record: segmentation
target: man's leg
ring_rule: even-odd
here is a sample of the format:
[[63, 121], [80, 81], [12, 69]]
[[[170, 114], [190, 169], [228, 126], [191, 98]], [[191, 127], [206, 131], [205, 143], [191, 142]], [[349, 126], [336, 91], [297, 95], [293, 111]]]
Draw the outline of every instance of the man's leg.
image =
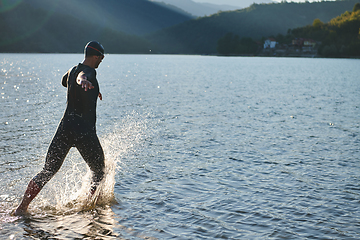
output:
[[23, 197], [23, 199], [17, 209], [16, 209], [14, 214], [18, 216], [20, 215], [24, 215], [27, 213], [27, 209], [32, 200], [33, 200], [40, 191], [41, 190], [39, 186], [32, 180], [30, 180], [30, 181]]
[[105, 164], [105, 160], [104, 153], [96, 133], [91, 133], [82, 138], [76, 146], [78, 150], [82, 156], [92, 172], [93, 176], [92, 177], [92, 183], [90, 191], [91, 194], [94, 194], [98, 185], [104, 177]]
[[28, 206], [41, 190], [46, 183], [53, 177], [60, 168], [66, 156], [70, 149], [70, 145], [64, 141], [63, 136], [59, 130], [54, 137], [51, 144], [50, 144], [46, 158], [45, 165], [42, 171], [37, 174], [29, 183], [24, 195], [22, 201], [14, 213], [16, 215], [23, 215], [27, 213]]

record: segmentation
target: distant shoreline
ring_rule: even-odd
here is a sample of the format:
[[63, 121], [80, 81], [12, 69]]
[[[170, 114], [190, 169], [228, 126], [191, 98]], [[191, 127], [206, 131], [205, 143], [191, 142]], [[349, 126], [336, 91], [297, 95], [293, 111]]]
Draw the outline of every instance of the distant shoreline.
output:
[[260, 55], [262, 54], [256, 55], [237, 54], [231, 55], [222, 55], [218, 54], [213, 56], [230, 57], [259, 57], [284, 58], [320, 58], [339, 59], [360, 59], [360, 56], [354, 57], [347, 56], [343, 56], [339, 57], [340, 56], [335, 57], [329, 56], [331, 57], [325, 57], [317, 54], [315, 55], [275, 55]]
[[[283, 55], [277, 54], [273, 55], [269, 54], [226, 54], [228, 55], [220, 54], [196, 54], [174, 53], [107, 53], [104, 55], [113, 55], [111, 54], [118, 55], [177, 55], [198, 56], [207, 56], [228, 57], [255, 57], [284, 58], [313, 58], [346, 59], [360, 59], [360, 56], [351, 57], [349, 56], [336, 56], [338, 57], [333, 56], [325, 57], [318, 54], [289, 54]], [[77, 52], [79, 53], [73, 52], [0, 52], [0, 54], [84, 54], [81, 52]]]

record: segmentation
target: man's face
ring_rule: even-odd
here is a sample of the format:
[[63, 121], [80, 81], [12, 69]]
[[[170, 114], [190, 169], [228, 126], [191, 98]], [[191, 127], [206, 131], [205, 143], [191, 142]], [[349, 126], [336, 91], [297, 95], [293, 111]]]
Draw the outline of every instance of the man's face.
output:
[[93, 56], [97, 59], [96, 60], [95, 68], [99, 68], [98, 67], [104, 58], [104, 56]]

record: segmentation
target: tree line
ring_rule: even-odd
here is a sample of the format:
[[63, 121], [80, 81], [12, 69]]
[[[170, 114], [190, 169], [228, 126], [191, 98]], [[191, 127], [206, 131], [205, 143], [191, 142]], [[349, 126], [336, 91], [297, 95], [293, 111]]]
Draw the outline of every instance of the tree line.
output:
[[[254, 4], [248, 8], [235, 11], [220, 12], [211, 16], [187, 21], [181, 24], [164, 29], [149, 35], [139, 36], [120, 31], [107, 25], [100, 25], [96, 22], [92, 22], [82, 18], [77, 18], [72, 14], [41, 8], [36, 8], [28, 1], [23, 1], [15, 8], [8, 11], [0, 11], [0, 52], [15, 52], [78, 53], [83, 49], [83, 45], [91, 39], [102, 42], [108, 53], [127, 53], [131, 54], [158, 53], [193, 54], [254, 54], [262, 45], [261, 37], [277, 33], [276, 40], [282, 43], [290, 43], [294, 37], [308, 37], [316, 32], [314, 39], [322, 41], [324, 45], [319, 48], [323, 55], [339, 54], [351, 54], [357, 46], [357, 38], [352, 35], [346, 39], [345, 29], [357, 27], [356, 23], [351, 23], [357, 15], [344, 9], [350, 10], [358, 0], [343, 0], [339, 1], [294, 3]], [[341, 24], [332, 24], [332, 18], [344, 12], [342, 20], [338, 19]], [[118, 19], [113, 24], [123, 24], [131, 26], [128, 22], [123, 22]], [[113, 14], [119, 13], [115, 8]], [[314, 18], [318, 19], [311, 25]], [[130, 14], [144, 14], [135, 12]], [[307, 28], [300, 28], [308, 24]], [[150, 11], [148, 15], [154, 15]], [[329, 40], [325, 40], [325, 34]], [[352, 39], [349, 43], [348, 39]]]
[[24, 1], [15, 8], [4, 12], [0, 12], [0, 52], [21, 53], [77, 53], [81, 52], [87, 42], [91, 40], [95, 40], [101, 42], [105, 47], [106, 53], [126, 53], [137, 54], [149, 53], [149, 50], [157, 50], [144, 38], [138, 36], [125, 33], [84, 20], [80, 20], [71, 15], [67, 15], [38, 8], [34, 8], [31, 4]]
[[[356, 3], [353, 8], [352, 12], [347, 11], [339, 16], [332, 19], [327, 23], [324, 23], [318, 18], [313, 21], [312, 25], [309, 25], [288, 30], [287, 35], [279, 34], [276, 36], [268, 36], [275, 38], [279, 44], [291, 44], [293, 39], [302, 38], [312, 39], [321, 43], [318, 47], [318, 55], [325, 57], [360, 57], [360, 3]], [[223, 55], [242, 54], [257, 54], [265, 39], [264, 36], [261, 40], [256, 41], [251, 38], [245, 37], [241, 38], [237, 35], [232, 33], [228, 33], [218, 40], [217, 51], [218, 53]]]
[[263, 36], [269, 36], [279, 34], [286, 35], [288, 30], [312, 24], [312, 21], [317, 18], [324, 22], [328, 22], [333, 18], [347, 11], [351, 11], [355, 3], [359, 2], [359, 0], [342, 0], [339, 1], [303, 2], [305, 3], [288, 2], [265, 4], [253, 4], [247, 8], [234, 11], [226, 11], [217, 13], [207, 17], [203, 17], [188, 21], [159, 31], [149, 35], [147, 39], [159, 46], [161, 53], [209, 54], [216, 54], [218, 41], [228, 33], [233, 33], [234, 38], [237, 34], [240, 38], [251, 38], [259, 41]]

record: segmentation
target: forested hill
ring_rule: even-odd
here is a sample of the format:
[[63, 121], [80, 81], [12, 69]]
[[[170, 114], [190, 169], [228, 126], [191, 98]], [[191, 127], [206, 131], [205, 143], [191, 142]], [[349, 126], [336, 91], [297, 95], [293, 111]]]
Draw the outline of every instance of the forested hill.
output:
[[305, 26], [311, 24], [315, 19], [319, 19], [324, 22], [327, 22], [346, 11], [351, 11], [353, 7], [360, 0], [345, 0], [343, 1], [332, 1], [296, 3], [289, 3], [285, 2], [270, 4], [254, 4], [247, 8], [235, 11], [223, 12], [207, 17], [200, 18], [185, 22], [178, 25], [167, 28], [150, 35], [148, 39], [155, 44], [161, 47], [161, 53], [168, 53], [201, 54], [212, 54], [216, 53], [217, 41], [226, 34], [230, 32], [240, 37], [250, 37], [254, 39], [260, 39], [263, 37], [280, 34], [286, 34], [289, 29]]
[[148, 33], [183, 22], [192, 18], [192, 16], [183, 12], [168, 8], [147, 0], [62, 0], [25, 0], [30, 5], [48, 11], [53, 11], [60, 14], [64, 14], [72, 16], [77, 19], [90, 22], [114, 30], [123, 32], [129, 34], [133, 34], [140, 35]]
[[249, 6], [254, 2], [252, 0], [243, 0], [240, 2], [245, 3], [248, 1], [252, 1], [251, 3], [242, 7], [239, 7], [227, 5], [217, 5], [208, 3], [196, 2], [192, 1], [194, 0], [152, 0], [152, 1], [178, 7], [191, 14], [195, 16], [206, 16], [211, 15], [220, 11], [230, 10], [234, 10]]
[[323, 57], [360, 57], [360, 3], [356, 3], [352, 12], [348, 11], [326, 23], [323, 23], [320, 19], [315, 19], [312, 25], [307, 26], [290, 30], [284, 39], [306, 38], [315, 40], [321, 43], [318, 49], [318, 54]]
[[96, 40], [101, 41], [106, 48], [107, 52], [120, 53], [136, 53], [149, 51], [152, 47], [148, 42], [139, 36], [189, 20], [193, 17], [146, 0], [34, 0], [15, 0], [11, 1], [0, 1], [0, 52], [80, 52], [88, 40]]
[[249, 6], [254, 3], [270, 3], [274, 1], [270, 0], [245, 0], [237, 1], [236, 5], [219, 4], [215, 4], [203, 2], [199, 2], [192, 0], [149, 0], [152, 1], [161, 2], [175, 6], [184, 10], [195, 16], [208, 16], [216, 13], [220, 11], [231, 11], [248, 7]]

